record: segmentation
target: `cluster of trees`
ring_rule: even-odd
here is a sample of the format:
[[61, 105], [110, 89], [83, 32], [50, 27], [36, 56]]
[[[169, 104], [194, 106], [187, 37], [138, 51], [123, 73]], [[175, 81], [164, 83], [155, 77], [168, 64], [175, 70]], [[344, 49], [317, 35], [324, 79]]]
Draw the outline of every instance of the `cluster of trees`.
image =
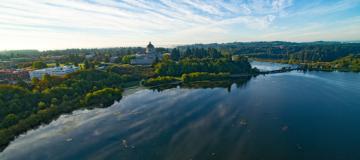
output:
[[7, 68], [9, 69], [14, 68], [19, 68], [24, 67], [22, 66], [28, 67], [32, 65], [32, 61], [36, 60], [40, 58], [40, 52], [36, 50], [11, 50], [9, 51], [0, 51], [0, 68], [4, 69]]
[[25, 117], [35, 109], [36, 109], [36, 105], [37, 101], [36, 100], [41, 96], [33, 93], [27, 89], [17, 86], [4, 85], [0, 85], [0, 127], [2, 128], [7, 127], [15, 122], [14, 120], [20, 118]]
[[0, 51], [0, 60], [5, 60], [3, 61], [10, 60], [16, 58], [36, 58], [40, 56], [40, 52], [36, 50], [11, 50], [9, 51]]
[[79, 63], [85, 60], [85, 56], [88, 55], [92, 55], [91, 59], [94, 61], [103, 62], [109, 62], [111, 57], [114, 56], [120, 56], [134, 54], [143, 50], [143, 48], [139, 47], [120, 47], [118, 48], [104, 48], [84, 49], [75, 49], [57, 50], [53, 50], [45, 51], [41, 52], [41, 53], [43, 57], [59, 56], [63, 57], [58, 61], [63, 62], [70, 62], [72, 63], [77, 62]]
[[2, 127], [0, 130], [0, 148], [1, 150], [5, 148], [11, 140], [12, 140], [18, 135], [42, 124], [48, 123], [50, 122], [56, 117], [63, 113], [67, 113], [73, 111], [74, 109], [81, 108], [81, 106], [77, 102], [79, 101], [79, 97], [77, 97], [64, 102], [60, 105], [56, 106], [57, 105], [51, 105], [51, 106], [44, 109], [34, 109], [29, 116], [27, 116], [23, 118], [20, 117], [16, 114], [10, 114], [6, 116], [6, 121], [2, 123]]
[[41, 61], [36, 61], [32, 63], [32, 68], [35, 69], [40, 69], [48, 67], [47, 66], [47, 64]]
[[181, 59], [189, 58], [193, 59], [197, 59], [210, 58], [215, 59], [227, 57], [227, 55], [223, 55], [219, 50], [212, 48], [206, 48], [208, 49], [202, 48], [188, 48], [180, 50], [181, 49], [175, 48], [171, 50], [170, 55], [170, 59], [174, 61], [178, 61]]
[[242, 56], [233, 56], [221, 54], [218, 50], [211, 48], [205, 49], [189, 48], [183, 53], [176, 48], [172, 50], [171, 55], [164, 55], [162, 60], [154, 65], [155, 73], [160, 77], [145, 80], [142, 84], [146, 86], [155, 86], [164, 84], [168, 84], [181, 81], [182, 82], [204, 81], [215, 80], [228, 80], [231, 74], [249, 74], [258, 73], [258, 69], [252, 69], [252, 68], [247, 58]]
[[225, 80], [230, 78], [230, 74], [228, 73], [216, 73], [198, 72], [193, 72], [195, 73], [184, 74], [181, 76], [181, 80], [184, 82], [202, 81], [210, 81], [215, 80], [213, 81]]
[[121, 62], [124, 64], [130, 64], [131, 60], [137, 58], [133, 55], [126, 55], [122, 57]]
[[103, 107], [110, 106], [112, 103], [113, 105], [114, 100], [118, 99], [122, 97], [122, 90], [117, 88], [105, 88], [103, 89], [94, 91], [94, 92], [87, 93], [84, 99], [84, 105], [89, 106], [98, 106]]
[[132, 75], [130, 76], [135, 79], [132, 80], [138, 80], [145, 79], [150, 77], [154, 77], [155, 73], [153, 68], [149, 67], [141, 66], [137, 66], [125, 64], [121, 64], [123, 65], [115, 65], [111, 66], [106, 70], [110, 73], [114, 73], [120, 75]]
[[155, 71], [158, 75], [163, 76], [181, 76], [182, 74], [196, 72], [205, 72], [214, 73], [227, 72], [233, 74], [248, 73], [252, 71], [251, 66], [247, 59], [245, 58], [240, 58], [239, 60], [235, 61], [225, 58], [211, 59], [213, 58], [204, 58], [202, 59], [182, 59], [178, 62], [170, 60], [160, 62], [155, 65]]
[[131, 82], [134, 78], [129, 75], [122, 75], [112, 72], [93, 70], [82, 70], [82, 71], [69, 74], [64, 77], [45, 76], [40, 80], [34, 79], [31, 84], [25, 84], [21, 86], [16, 85], [0, 85], [0, 147], [3, 148], [16, 136], [43, 123], [47, 123], [61, 114], [70, 112], [76, 109], [87, 107], [103, 107], [111, 105], [116, 100], [121, 99], [122, 87], [125, 83]]
[[167, 76], [161, 76], [154, 78], [150, 78], [146, 80], [142, 81], [142, 85], [147, 86], [156, 86], [164, 84], [168, 84], [175, 83], [181, 81], [181, 79], [177, 77]]
[[360, 55], [351, 55], [347, 56], [331, 62], [313, 62], [304, 64], [304, 69], [313, 70], [332, 71], [334, 70], [345, 71], [360, 72]]
[[177, 84], [178, 82], [182, 82], [189, 83], [187, 82], [206, 81], [217, 81], [228, 80], [231, 78], [229, 73], [217, 73], [199, 72], [194, 72], [192, 73], [184, 74], [180, 77], [165, 76], [161, 76], [154, 78], [150, 78], [141, 82], [145, 86], [157, 86], [165, 84]]

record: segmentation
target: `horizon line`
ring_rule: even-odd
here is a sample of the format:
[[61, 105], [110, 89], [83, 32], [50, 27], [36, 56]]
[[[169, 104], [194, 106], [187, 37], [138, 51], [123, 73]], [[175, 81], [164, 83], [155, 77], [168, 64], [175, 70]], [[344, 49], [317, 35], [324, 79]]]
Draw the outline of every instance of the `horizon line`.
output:
[[[287, 41], [277, 40], [269, 41], [263, 40], [265, 41], [241, 41], [221, 42], [201, 43], [181, 43], [175, 44], [161, 45], [157, 45], [152, 41], [150, 42], [156, 46], [155, 48], [175, 48], [180, 46], [199, 45], [219, 44], [239, 43], [256, 43], [263, 42], [267, 43], [276, 42], [298, 43], [306, 43], [325, 42], [345, 43], [360, 43], [360, 40], [349, 40], [343, 41], [331, 40], [327, 40], [307, 41]], [[0, 50], [0, 52], [17, 51], [35, 50], [38, 51], [42, 52], [47, 51], [66, 50], [77, 49], [100, 49], [119, 48], [137, 48], [135, 47], [145, 48], [146, 45], [130, 45], [126, 46], [117, 46], [97, 47], [80, 47], [76, 48], [76, 47], [73, 48], [45, 49], [26, 48], [22, 49], [6, 49]]]

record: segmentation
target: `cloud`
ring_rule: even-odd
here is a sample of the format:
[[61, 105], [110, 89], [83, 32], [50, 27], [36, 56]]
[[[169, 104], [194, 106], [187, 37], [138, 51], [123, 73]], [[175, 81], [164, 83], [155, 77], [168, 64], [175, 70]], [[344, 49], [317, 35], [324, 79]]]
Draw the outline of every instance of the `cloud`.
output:
[[292, 4], [292, 0], [275, 0], [273, 1], [272, 2], [272, 8], [276, 11], [281, 11], [286, 8], [291, 6]]
[[[355, 0], [343, 0], [323, 6], [319, 3], [308, 3], [302, 7], [293, 5], [303, 5], [291, 0], [151, 0], [80, 0], [76, 1], [70, 0], [58, 0], [54, 1], [44, 0], [33, 0], [29, 1], [15, 0], [4, 0], [0, 5], [0, 49], [12, 49], [17, 47], [50, 48], [56, 47], [58, 48], [100, 46], [117, 46], [127, 44], [137, 44], [142, 45], [151, 40], [155, 40], [160, 44], [165, 44], [169, 42], [177, 42], [192, 43], [192, 39], [197, 39], [204, 42], [207, 35], [211, 35], [211, 41], [225, 40], [237, 33], [243, 33], [250, 30], [247, 36], [251, 37], [250, 33], [262, 33], [276, 28], [276, 23], [282, 20], [283, 16], [306, 16], [310, 13], [317, 14], [347, 10]], [[73, 41], [71, 45], [63, 41]], [[204, 38], [195, 37], [200, 35]]]

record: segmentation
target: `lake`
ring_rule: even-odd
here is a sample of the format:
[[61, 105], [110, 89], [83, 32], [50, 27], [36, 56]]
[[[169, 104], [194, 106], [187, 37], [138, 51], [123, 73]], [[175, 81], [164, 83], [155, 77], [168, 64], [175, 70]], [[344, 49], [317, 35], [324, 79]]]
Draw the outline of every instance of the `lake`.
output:
[[[331, 159], [352, 160], [360, 160], [360, 83], [360, 74], [356, 73], [328, 72], [308, 72], [292, 71], [292, 72], [258, 76], [250, 78], [241, 83], [211, 88], [193, 87], [178, 87], [162, 90], [137, 89], [129, 91], [120, 101], [107, 108], [88, 110], [81, 110], [62, 116], [49, 124], [30, 131], [14, 140], [0, 155], [0, 159], [94, 159], [156, 160], [165, 159], [187, 160], [208, 159], [259, 159], [284, 159], [301, 160], [306, 159], [327, 160]], [[256, 62], [255, 66], [263, 70], [281, 68], [283, 65]]]

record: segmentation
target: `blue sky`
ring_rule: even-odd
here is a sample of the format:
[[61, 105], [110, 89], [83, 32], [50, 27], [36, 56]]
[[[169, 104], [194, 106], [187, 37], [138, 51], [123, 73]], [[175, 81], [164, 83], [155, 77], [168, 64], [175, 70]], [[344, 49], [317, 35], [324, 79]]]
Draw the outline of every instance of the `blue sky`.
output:
[[172, 46], [182, 44], [245, 41], [272, 41], [276, 40], [301, 42], [322, 40], [331, 41], [343, 41], [360, 40], [360, 0], [81, 0], [1, 0], [0, 5], [0, 50], [17, 49], [38, 49], [42, 50], [49, 49], [109, 47], [126, 46], [143, 46], [150, 41], [159, 46]]

